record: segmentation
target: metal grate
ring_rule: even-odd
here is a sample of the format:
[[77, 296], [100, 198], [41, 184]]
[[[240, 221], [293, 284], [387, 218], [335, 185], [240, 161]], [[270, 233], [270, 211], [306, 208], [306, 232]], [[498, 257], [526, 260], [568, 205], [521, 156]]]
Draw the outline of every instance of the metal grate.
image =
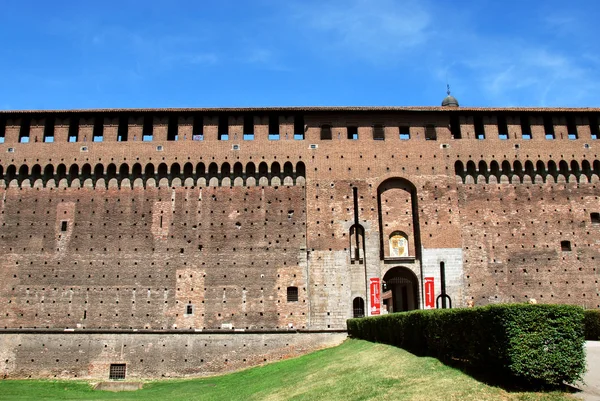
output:
[[121, 380], [125, 379], [126, 375], [126, 364], [112, 364], [110, 365], [109, 378], [111, 380]]
[[287, 290], [287, 302], [297, 302], [298, 300], [298, 288], [296, 287], [288, 287]]

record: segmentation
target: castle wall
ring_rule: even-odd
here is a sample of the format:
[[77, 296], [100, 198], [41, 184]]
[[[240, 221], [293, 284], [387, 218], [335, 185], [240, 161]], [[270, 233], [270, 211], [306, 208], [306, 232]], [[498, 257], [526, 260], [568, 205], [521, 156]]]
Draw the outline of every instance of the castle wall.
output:
[[0, 334], [0, 370], [4, 378], [70, 378], [104, 380], [109, 379], [110, 364], [126, 364], [126, 379], [199, 376], [223, 373], [294, 357], [323, 348], [339, 345], [346, 337], [346, 333], [211, 333], [123, 333], [50, 333], [45, 335], [26, 333]]
[[[408, 269], [416, 279], [417, 305], [424, 308], [424, 277], [434, 277], [435, 297], [441, 292], [440, 264], [444, 262], [447, 291], [454, 307], [502, 302], [523, 302], [533, 298], [540, 302], [577, 304], [590, 308], [600, 307], [595, 267], [600, 244], [595, 238], [600, 225], [598, 136], [598, 110], [401, 108], [395, 109], [311, 108], [301, 109], [104, 110], [81, 112], [0, 112], [0, 240], [0, 305], [0, 327], [11, 345], [17, 330], [27, 330], [31, 345], [44, 339], [43, 330], [88, 330], [81, 338], [94, 335], [89, 330], [131, 330], [146, 330], [158, 332], [190, 330], [218, 330], [235, 337], [239, 330], [265, 330], [290, 334], [296, 330], [344, 330], [346, 319], [354, 315], [353, 299], [363, 298], [367, 315], [371, 309], [368, 282], [398, 268]], [[389, 254], [389, 236], [399, 230], [408, 236], [408, 256], [396, 259]], [[360, 232], [360, 253], [353, 253], [352, 233]], [[14, 354], [15, 365], [24, 366], [29, 354]], [[154, 367], [139, 367], [138, 374], [158, 374]], [[330, 139], [321, 139], [322, 126], [330, 127]], [[358, 137], [348, 137], [348, 127], [357, 127]], [[164, 374], [183, 375], [188, 371], [175, 369]], [[96, 362], [89, 358], [80, 369]]]

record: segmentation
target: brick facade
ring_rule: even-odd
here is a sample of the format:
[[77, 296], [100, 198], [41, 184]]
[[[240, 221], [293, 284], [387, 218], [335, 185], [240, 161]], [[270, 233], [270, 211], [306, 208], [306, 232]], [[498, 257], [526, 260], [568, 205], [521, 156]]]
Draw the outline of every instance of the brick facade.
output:
[[[599, 194], [598, 109], [479, 109], [435, 107], [430, 108], [302, 108], [50, 111], [0, 112], [0, 248], [4, 256], [0, 264], [0, 329], [8, 332], [68, 329], [84, 335], [92, 330], [148, 330], [158, 333], [192, 330], [237, 332], [345, 329], [345, 320], [355, 314], [354, 300], [361, 297], [370, 310], [368, 283], [371, 278], [387, 279], [387, 289], [412, 280], [416, 306], [424, 308], [424, 277], [434, 277], [435, 296], [440, 295], [440, 264], [444, 263], [447, 292], [454, 306], [535, 300], [539, 302], [578, 304], [588, 308], [600, 308], [596, 269], [599, 248], [600, 212]], [[408, 254], [395, 258], [390, 251], [390, 236], [405, 236]], [[2, 361], [8, 374], [16, 374], [8, 358]], [[405, 299], [396, 303], [395, 310], [408, 306]], [[323, 126], [328, 126], [327, 139], [321, 139]]]

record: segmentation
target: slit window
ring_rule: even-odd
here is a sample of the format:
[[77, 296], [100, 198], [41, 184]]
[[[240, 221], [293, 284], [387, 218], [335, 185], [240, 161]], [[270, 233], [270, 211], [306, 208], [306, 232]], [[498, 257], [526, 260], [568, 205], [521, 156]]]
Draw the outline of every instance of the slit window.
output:
[[145, 142], [151, 142], [153, 139], [153, 117], [149, 115], [150, 116], [145, 116], [143, 120], [143, 125], [142, 140]]
[[6, 125], [6, 121], [4, 118], [0, 117], [0, 143], [4, 143], [5, 141]]
[[228, 117], [226, 116], [219, 116], [218, 119], [218, 140], [227, 140], [229, 139], [228, 122]]
[[61, 221], [61, 232], [66, 232], [68, 227], [68, 222], [66, 221]]
[[432, 124], [427, 124], [425, 128], [425, 139], [428, 140], [437, 140], [437, 136], [435, 126]]
[[331, 140], [332, 138], [332, 132], [331, 125], [322, 125], [321, 128], [320, 139], [323, 140]]
[[128, 119], [126, 116], [122, 116], [119, 118], [119, 122], [117, 134], [117, 141], [119, 142], [123, 142], [128, 140]]
[[480, 140], [485, 139], [485, 127], [483, 122], [483, 118], [480, 116], [474, 116], [474, 123], [475, 137]]
[[279, 116], [275, 116], [273, 115], [268, 117], [268, 139], [271, 140], [279, 140], [280, 138], [280, 133]]
[[298, 115], [294, 117], [294, 139], [297, 140], [304, 140], [305, 138], [305, 126], [304, 117], [300, 115]]
[[529, 140], [533, 139], [532, 138], [531, 126], [529, 120], [528, 116], [524, 116], [526, 115], [520, 117], [520, 122], [522, 134], [522, 139]]
[[124, 380], [126, 377], [126, 364], [110, 364], [109, 373], [109, 379], [112, 380]]
[[347, 129], [347, 139], [354, 140], [358, 140], [358, 127], [356, 126], [348, 126]]
[[103, 142], [103, 132], [104, 118], [102, 117], [97, 117], [94, 122], [93, 131], [93, 142]]
[[545, 136], [545, 139], [550, 140], [556, 139], [555, 138], [555, 133], [554, 128], [551, 117], [544, 117], [543, 120]]
[[189, 315], [193, 315], [193, 306], [192, 304], [188, 304], [187, 306], [186, 304], [186, 313], [184, 314]]
[[243, 139], [246, 140], [254, 140], [254, 117], [250, 115], [251, 116], [244, 116], [243, 121]]
[[497, 123], [499, 139], [504, 140], [510, 139], [509, 138], [509, 136], [507, 122], [505, 116], [501, 115], [500, 115], [498, 116], [497, 117]]
[[561, 244], [561, 251], [566, 252], [571, 251], [571, 242], [567, 240], [563, 240], [565, 241], [561, 241], [560, 246]]
[[50, 117], [48, 117], [45, 122], [44, 131], [44, 138], [43, 138], [45, 143], [53, 143], [54, 141], [55, 123], [54, 118]]
[[460, 119], [458, 115], [454, 114], [450, 116], [449, 125], [450, 131], [453, 139], [461, 139], [462, 137], [460, 121]]
[[410, 127], [408, 126], [400, 126], [399, 129], [399, 136], [400, 140], [409, 140], [410, 138]]
[[590, 115], [589, 118], [589, 122], [591, 137], [591, 139], [598, 139], [600, 134], [599, 124], [598, 117], [597, 115]]
[[595, 225], [600, 224], [600, 213], [594, 212], [590, 214], [591, 223]]
[[203, 117], [198, 115], [196, 115], [193, 119], [192, 136], [192, 140], [196, 141], [200, 141], [204, 140], [204, 124]]
[[575, 119], [573, 116], [569, 115], [568, 117], [567, 115], [567, 127], [568, 139], [573, 140], [574, 140], [578, 139], [577, 126]]
[[379, 124], [375, 124], [373, 127], [373, 139], [376, 140], [385, 140], [385, 134], [383, 125]]
[[287, 287], [287, 302], [297, 302], [298, 300], [298, 287], [291, 286], [293, 287]]
[[167, 141], [177, 141], [179, 140], [178, 133], [178, 117], [176, 116], [169, 116], [168, 120], [167, 135]]
[[29, 143], [30, 141], [30, 123], [29, 119], [25, 118], [23, 118], [21, 122], [21, 125], [19, 133], [19, 143]]

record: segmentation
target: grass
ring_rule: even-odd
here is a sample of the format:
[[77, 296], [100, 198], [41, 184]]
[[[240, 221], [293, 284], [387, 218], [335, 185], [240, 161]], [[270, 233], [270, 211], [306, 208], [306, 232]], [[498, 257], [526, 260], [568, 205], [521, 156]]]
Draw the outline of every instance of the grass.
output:
[[340, 346], [315, 352], [305, 356], [225, 375], [206, 378], [152, 381], [144, 384], [144, 390], [116, 393], [92, 390], [89, 384], [83, 381], [7, 380], [0, 381], [0, 400], [170, 400], [392, 400], [574, 400], [571, 396], [557, 392], [549, 393], [528, 393], [510, 392], [479, 382], [458, 370], [444, 365], [435, 359], [415, 356], [401, 349], [386, 345], [370, 343], [362, 340], [348, 340]]

